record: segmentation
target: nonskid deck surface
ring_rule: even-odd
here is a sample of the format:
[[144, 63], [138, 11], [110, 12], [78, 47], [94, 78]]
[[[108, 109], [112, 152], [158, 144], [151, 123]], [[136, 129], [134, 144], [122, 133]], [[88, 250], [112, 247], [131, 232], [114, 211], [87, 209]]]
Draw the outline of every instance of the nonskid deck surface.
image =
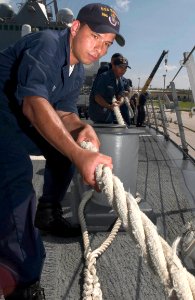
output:
[[[145, 130], [147, 132], [140, 137], [138, 173], [137, 176], [137, 190], [150, 207], [152, 207], [156, 215], [158, 232], [171, 244], [177, 236], [181, 235], [183, 226], [187, 222], [192, 220], [194, 212], [194, 199], [195, 191], [189, 179], [189, 186], [187, 172], [194, 176], [195, 172], [195, 168], [187, 162], [182, 162], [182, 155], [170, 144], [165, 143], [162, 137], [154, 135], [152, 131]], [[109, 248], [97, 261], [97, 270], [103, 294], [103, 299], [110, 300], [116, 299], [125, 300], [133, 299], [140, 300], [156, 300], [166, 299], [163, 288], [158, 278], [144, 262], [139, 255], [139, 251], [134, 242], [126, 232], [120, 232]], [[42, 277], [42, 284], [45, 289], [47, 300], [77, 300], [82, 299], [83, 269], [84, 264], [82, 238], [66, 239], [54, 238], [50, 236], [43, 236], [47, 254]], [[38, 198], [41, 193], [41, 187], [43, 180], [44, 161], [33, 161], [34, 169], [34, 182]], [[105, 239], [108, 233], [96, 233], [90, 235], [93, 249], [97, 248]], [[68, 203], [66, 203], [65, 211], [70, 214]]]

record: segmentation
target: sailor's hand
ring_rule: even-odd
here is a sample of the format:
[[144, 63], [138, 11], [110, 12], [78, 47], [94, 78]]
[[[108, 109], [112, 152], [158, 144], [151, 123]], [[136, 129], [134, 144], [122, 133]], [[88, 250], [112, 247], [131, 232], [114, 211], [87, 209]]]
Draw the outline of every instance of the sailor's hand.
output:
[[115, 106], [116, 107], [120, 105], [120, 101], [116, 101], [114, 102], [110, 105], [110, 109], [113, 110]]
[[124, 97], [120, 97], [118, 100], [119, 106], [121, 106], [124, 102], [125, 101]]
[[99, 151], [100, 143], [100, 142], [93, 128], [88, 124], [87, 123], [79, 133], [76, 141], [78, 145], [79, 144], [80, 145], [83, 141], [87, 142], [91, 142], [95, 148], [96, 148], [98, 152]]
[[99, 189], [95, 179], [95, 175], [96, 167], [100, 164], [106, 165], [112, 169], [113, 167], [112, 162], [112, 158], [108, 156], [104, 155], [100, 153], [82, 149], [79, 155], [75, 158], [74, 162], [84, 181], [84, 182], [92, 187], [97, 191], [99, 191]]

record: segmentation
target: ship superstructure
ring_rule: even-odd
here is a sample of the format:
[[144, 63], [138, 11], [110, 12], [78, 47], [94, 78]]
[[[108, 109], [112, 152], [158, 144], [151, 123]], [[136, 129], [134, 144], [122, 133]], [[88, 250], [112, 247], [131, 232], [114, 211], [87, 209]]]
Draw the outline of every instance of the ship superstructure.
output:
[[32, 32], [43, 30], [48, 28], [56, 30], [60, 30], [66, 27], [64, 20], [65, 17], [71, 19], [72, 15], [70, 10], [64, 9], [58, 10], [57, 1], [55, 0], [51, 1], [43, 0], [28, 0], [19, 4], [19, 9], [17, 13], [14, 12], [13, 8], [9, 5], [5, 3], [1, 3], [0, 6], [0, 50], [4, 49], [11, 44], [15, 42], [21, 37], [22, 27], [24, 24], [29, 25]]

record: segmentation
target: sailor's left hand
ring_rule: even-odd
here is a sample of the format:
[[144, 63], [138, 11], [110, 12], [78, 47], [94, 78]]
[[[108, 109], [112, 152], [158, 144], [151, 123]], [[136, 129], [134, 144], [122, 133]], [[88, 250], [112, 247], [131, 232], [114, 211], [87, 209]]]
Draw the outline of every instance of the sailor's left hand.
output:
[[91, 142], [95, 148], [96, 148], [98, 152], [99, 151], [100, 143], [100, 142], [93, 128], [88, 124], [87, 123], [79, 133], [76, 142], [80, 145], [83, 141], [87, 142]]

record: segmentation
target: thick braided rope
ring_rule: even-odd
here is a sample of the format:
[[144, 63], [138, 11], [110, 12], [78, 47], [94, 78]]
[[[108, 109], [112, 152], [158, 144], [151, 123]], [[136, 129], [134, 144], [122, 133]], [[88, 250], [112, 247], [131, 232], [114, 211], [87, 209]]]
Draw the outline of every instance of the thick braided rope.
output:
[[128, 108], [129, 114], [131, 119], [132, 118], [134, 117], [134, 113], [132, 109], [130, 104], [129, 99], [128, 97], [124, 97], [124, 101], [125, 103]]
[[[135, 198], [129, 193], [125, 192], [123, 185], [119, 178], [113, 175], [111, 170], [107, 167], [99, 165], [96, 172], [96, 180], [101, 190], [105, 194], [110, 205], [115, 211], [127, 232], [131, 235], [139, 248], [145, 260], [152, 268], [158, 275], [163, 285], [168, 296], [171, 298], [175, 293], [180, 300], [191, 300], [195, 299], [195, 279], [183, 266], [177, 255], [177, 248], [178, 240], [173, 244], [172, 249], [163, 238], [158, 235], [156, 227], [143, 212], [141, 212]], [[84, 298], [87, 299], [102, 299], [100, 298]], [[90, 149], [90, 142], [87, 147]]]
[[[120, 109], [118, 106], [116, 106], [113, 108], [118, 124], [121, 125], [126, 125], [121, 114]], [[112, 102], [113, 103], [117, 101], [115, 97], [113, 97]]]
[[[113, 109], [118, 123], [120, 125], [126, 125], [126, 124], [123, 119], [122, 115], [120, 111], [120, 108], [117, 106], [116, 105]], [[135, 117], [134, 116], [133, 110], [132, 109], [130, 105], [128, 97], [122, 97], [121, 100], [121, 102], [126, 104], [127, 105], [130, 117], [131, 118]], [[112, 103], [116, 102], [117, 101], [115, 97], [114, 97], [112, 101]]]
[[96, 272], [96, 262], [97, 258], [101, 256], [103, 252], [107, 251], [106, 250], [112, 242], [116, 235], [121, 225], [121, 222], [118, 218], [114, 225], [112, 230], [107, 239], [103, 242], [101, 246], [96, 249], [97, 250], [92, 251], [90, 245], [89, 236], [83, 212], [86, 204], [91, 198], [93, 193], [93, 189], [84, 193], [83, 198], [79, 207], [79, 218], [81, 226], [84, 246], [85, 267], [84, 272], [83, 298], [83, 300], [101, 300], [102, 298], [102, 292], [100, 286], [99, 279]]

